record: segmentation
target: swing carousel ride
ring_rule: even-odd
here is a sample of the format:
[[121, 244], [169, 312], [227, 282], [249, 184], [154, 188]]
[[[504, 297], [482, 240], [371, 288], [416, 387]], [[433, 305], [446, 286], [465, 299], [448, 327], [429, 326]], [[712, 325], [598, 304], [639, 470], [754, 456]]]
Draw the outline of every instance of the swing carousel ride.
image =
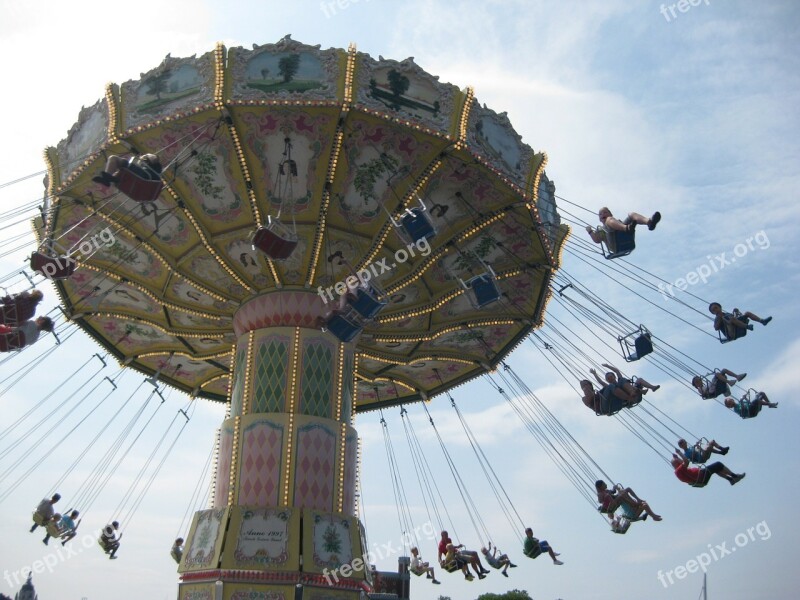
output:
[[[471, 91], [440, 82], [409, 59], [399, 62], [349, 50], [310, 47], [287, 37], [277, 43], [244, 49], [219, 46], [200, 57], [171, 58], [137, 80], [107, 87], [104, 98], [82, 112], [65, 140], [46, 151], [48, 200], [36, 225], [39, 248], [31, 268], [54, 281], [65, 314], [122, 363], [190, 395], [229, 404], [220, 429], [212, 508], [196, 513], [180, 565], [180, 598], [234, 597], [245, 589], [293, 595], [302, 582], [304, 598], [358, 598], [368, 574], [357, 569], [331, 586], [321, 575], [364, 554], [363, 530], [357, 517], [358, 438], [352, 423], [355, 414], [430, 399], [493, 369], [542, 322], [567, 229], [556, 214], [554, 186], [543, 173], [547, 157], [524, 144], [506, 117], [478, 104]], [[112, 187], [93, 181], [112, 155], [127, 157], [155, 153], [164, 167], [159, 181], [150, 181], [122, 169]]]

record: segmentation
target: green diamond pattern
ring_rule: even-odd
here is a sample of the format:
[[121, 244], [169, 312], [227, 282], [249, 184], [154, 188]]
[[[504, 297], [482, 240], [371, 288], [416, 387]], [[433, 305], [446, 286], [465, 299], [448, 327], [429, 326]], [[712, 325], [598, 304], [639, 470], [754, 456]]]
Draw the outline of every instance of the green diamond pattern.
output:
[[242, 401], [244, 390], [244, 384], [246, 361], [246, 348], [241, 348], [236, 355], [233, 377], [233, 385], [231, 395], [231, 416], [237, 416], [241, 414]]
[[283, 412], [284, 408], [285, 393], [289, 354], [287, 343], [274, 339], [260, 345], [257, 350], [255, 358], [257, 367], [255, 379], [252, 413], [272, 413]]
[[320, 417], [331, 418], [331, 386], [333, 379], [333, 350], [329, 347], [318, 344], [310, 344], [304, 349], [301, 391], [301, 410], [303, 414]]

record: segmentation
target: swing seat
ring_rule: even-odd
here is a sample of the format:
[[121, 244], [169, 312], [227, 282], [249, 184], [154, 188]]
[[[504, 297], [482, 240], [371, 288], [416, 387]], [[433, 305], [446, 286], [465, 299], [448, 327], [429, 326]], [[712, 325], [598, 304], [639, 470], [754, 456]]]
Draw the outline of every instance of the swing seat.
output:
[[252, 243], [252, 247], [261, 251], [273, 260], [286, 260], [293, 252], [298, 244], [298, 237], [287, 229], [280, 221], [270, 219], [269, 224], [265, 227], [261, 227], [255, 232]]
[[0, 333], [0, 352], [8, 352], [22, 349], [26, 344], [26, 339], [24, 333], [21, 331], [17, 330], [7, 333]]
[[163, 182], [160, 177], [157, 179], [149, 179], [138, 174], [126, 167], [121, 167], [116, 175], [117, 180], [116, 185], [117, 189], [131, 199], [138, 202], [153, 202], [158, 198], [164, 186]]
[[457, 560], [454, 559], [444, 564], [443, 563], [442, 568], [447, 572], [452, 573], [460, 570]]
[[346, 316], [339, 314], [333, 314], [326, 320], [325, 329], [331, 333], [342, 342], [347, 343], [351, 342], [361, 331], [363, 327]]
[[437, 234], [436, 229], [424, 209], [419, 207], [408, 210], [401, 220], [401, 226], [407, 235], [411, 242], [415, 243], [422, 239], [430, 240]]
[[758, 392], [754, 389], [750, 388], [740, 399], [740, 403], [747, 403], [747, 412], [739, 415], [742, 419], [748, 419], [757, 417], [760, 413], [763, 406], [760, 401], [760, 392]]
[[493, 272], [489, 272], [474, 277], [467, 281], [464, 285], [467, 289], [472, 291], [471, 299], [474, 307], [480, 309], [498, 300], [501, 294], [497, 285]]
[[55, 520], [50, 520], [45, 527], [47, 534], [54, 538], [60, 538], [64, 532], [58, 525]]
[[368, 290], [360, 287], [355, 292], [356, 299], [348, 301], [348, 304], [365, 319], [373, 319], [388, 303], [378, 299], [378, 295], [375, 289], [371, 287]]
[[67, 257], [54, 257], [35, 251], [30, 258], [30, 266], [31, 270], [51, 280], [61, 280], [69, 278], [75, 271], [77, 264], [75, 260]]
[[629, 255], [635, 248], [635, 231], [628, 232], [626, 231], [615, 231], [607, 234], [607, 241], [605, 245], [601, 244], [605, 258], [611, 260]]
[[[724, 344], [745, 337], [749, 330], [745, 327], [738, 327], [730, 326], [726, 323], [724, 323], [722, 328], [718, 332], [720, 343]], [[746, 323], [750, 322], [748, 318], [740, 315], [734, 315], [739, 319]]]
[[653, 352], [653, 346], [650, 332], [641, 324], [639, 329], [625, 336], [618, 337], [623, 357], [628, 362], [633, 362], [639, 360], [644, 356]]

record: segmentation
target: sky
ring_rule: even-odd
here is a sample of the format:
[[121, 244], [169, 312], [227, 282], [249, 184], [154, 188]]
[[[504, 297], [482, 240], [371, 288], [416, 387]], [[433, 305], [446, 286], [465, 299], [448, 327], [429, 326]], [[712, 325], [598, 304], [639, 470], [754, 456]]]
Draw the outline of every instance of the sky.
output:
[[[507, 115], [526, 143], [549, 154], [547, 170], [568, 213], [594, 224], [594, 210], [606, 204], [616, 213], [661, 211], [664, 219], [655, 232], [639, 232], [633, 266], [673, 283], [752, 240], [762, 240], [688, 290], [697, 296], [685, 298], [700, 314], [651, 293], [652, 304], [616, 284], [610, 265], [589, 266], [570, 250], [564, 252], [564, 271], [700, 364], [748, 372], [748, 385], [765, 391], [781, 406], [745, 422], [715, 403], [704, 402], [649, 363], [635, 364], [637, 373], [664, 386], [650, 400], [687, 430], [732, 446], [724, 462], [748, 477], [734, 488], [718, 479], [702, 490], [679, 483], [662, 457], [613, 419], [595, 416], [584, 408], [573, 389], [531, 343], [522, 344], [508, 361], [603, 469], [644, 497], [665, 520], [635, 524], [626, 536], [615, 536], [557, 469], [488, 381], [478, 379], [452, 392], [521, 518], [563, 555], [564, 567], [521, 556], [521, 533], [503, 519], [447, 398], [435, 398], [428, 408], [496, 544], [519, 565], [506, 580], [497, 573], [469, 584], [456, 575], [438, 574], [440, 587], [418, 578], [411, 583], [413, 599], [475, 599], [480, 593], [525, 589], [536, 599], [695, 599], [702, 588], [702, 573], [677, 574], [704, 553], [713, 554], [708, 570], [708, 598], [790, 600], [800, 587], [797, 568], [798, 398], [793, 394], [800, 351], [795, 299], [800, 277], [794, 253], [800, 221], [796, 190], [800, 189], [800, 6], [795, 2], [702, 1], [682, 6], [654, 2], [463, 1], [226, 2], [140, 0], [135, 9], [93, 1], [20, 3], [3, 0], [0, 6], [0, 66], [5, 77], [0, 107], [6, 116], [0, 159], [0, 213], [42, 197], [42, 149], [63, 139], [81, 110], [102, 98], [106, 82], [124, 83], [157, 66], [167, 54], [180, 57], [206, 53], [219, 41], [230, 47], [276, 42], [288, 33], [301, 42], [345, 49], [353, 41], [360, 51], [401, 60], [412, 55], [424, 70], [460, 87], [472, 86], [479, 101]], [[22, 569], [38, 560], [55, 563], [33, 577], [40, 600], [176, 598], [177, 576], [168, 548], [179, 533], [225, 408], [202, 400], [192, 405], [192, 418], [125, 530], [119, 561], [108, 562], [97, 546], [78, 538], [76, 555], [58, 556], [27, 531], [32, 510], [96, 434], [113, 430], [110, 417], [143, 380], [137, 373], [125, 373], [118, 393], [88, 417], [77, 435], [59, 444], [63, 431], [17, 428], [0, 441], [0, 575], [0, 593], [14, 596]], [[79, 332], [22, 381], [0, 396], [1, 430], [50, 393], [57, 399], [35, 415], [54, 408], [71, 424], [70, 406], [95, 385], [91, 365], [77, 371], [99, 347]], [[370, 412], [355, 419], [362, 441], [362, 503], [369, 544], [400, 544], [401, 534], [378, 415]], [[122, 503], [133, 479], [163, 435], [169, 444], [178, 428], [169, 426], [188, 398], [172, 393], [86, 515], [85, 529], [100, 529]], [[413, 405], [408, 411], [439, 483], [449, 491], [450, 528], [457, 540], [475, 548], [486, 542], [471, 524], [424, 411]], [[702, 313], [708, 300], [774, 317], [773, 323], [732, 344], [721, 345], [691, 326], [711, 327]], [[427, 532], [442, 526], [429, 520], [406, 448], [399, 410], [385, 412], [415, 524]], [[44, 435], [40, 448], [54, 447], [39, 467], [13, 466], [27, 455], [26, 444]], [[20, 270], [30, 246], [1, 259], [0, 275]], [[0, 363], [0, 381], [9, 382], [33, 354]], [[87, 475], [78, 468], [61, 486], [66, 497]], [[435, 559], [435, 539], [419, 544], [424, 559]], [[379, 569], [395, 570], [396, 555], [379, 559]], [[13, 225], [0, 230], [0, 243], [20, 231]], [[578, 225], [568, 249], [587, 236]], [[553, 316], [565, 317], [559, 302], [550, 302]], [[89, 456], [111, 441], [106, 433]], [[102, 373], [113, 377], [118, 367], [112, 363]], [[657, 307], [681, 313], [687, 324]], [[95, 393], [73, 415], [99, 399]], [[141, 387], [133, 403], [148, 395]], [[20, 285], [13, 277], [1, 285]]]

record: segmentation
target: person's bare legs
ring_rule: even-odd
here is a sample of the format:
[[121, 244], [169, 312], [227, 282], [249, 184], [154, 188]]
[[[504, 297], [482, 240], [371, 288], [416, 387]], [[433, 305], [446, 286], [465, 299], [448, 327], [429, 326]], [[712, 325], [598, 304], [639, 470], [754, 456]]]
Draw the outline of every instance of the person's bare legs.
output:
[[107, 160], [105, 168], [105, 172], [113, 176], [123, 167], [127, 166], [129, 161], [126, 159], [118, 156], [112, 155]]
[[636, 395], [627, 392], [626, 390], [619, 386], [616, 386], [613, 391], [614, 395], [618, 398], [622, 400], [627, 405], [631, 404], [635, 399]]
[[639, 498], [631, 488], [626, 488], [620, 490], [617, 496], [620, 500], [617, 506], [622, 502], [626, 502], [636, 509], [642, 509], [651, 517], [656, 521], [662, 520], [662, 517], [654, 512], [646, 501]]
[[763, 319], [755, 315], [754, 313], [748, 311], [744, 313], [743, 312], [743, 316], [749, 318], [749, 319], [760, 323], [763, 325], [767, 325], [772, 319], [772, 317], [768, 317]]
[[[748, 373], [737, 374], [728, 369], [724, 368], [715, 374], [716, 378], [725, 383], [731, 385], [745, 378]], [[732, 377], [736, 381], [729, 381], [726, 377]]]
[[659, 212], [655, 212], [651, 218], [648, 218], [638, 213], [632, 212], [628, 214], [628, 219], [632, 222], [643, 225], [647, 225], [649, 230], [653, 230], [661, 219], [661, 216]]
[[624, 223], [616, 218], [612, 216], [605, 219], [604, 224], [606, 228], [611, 230], [618, 231], [628, 231], [629, 227]]
[[760, 402], [761, 404], [770, 408], [777, 408], [779, 403], [771, 403], [767, 396], [764, 392], [759, 392], [756, 396], [756, 401]]
[[652, 391], [656, 391], [660, 389], [660, 385], [654, 385], [650, 383], [642, 378], [637, 378], [637, 385], [641, 386], [648, 389]]

